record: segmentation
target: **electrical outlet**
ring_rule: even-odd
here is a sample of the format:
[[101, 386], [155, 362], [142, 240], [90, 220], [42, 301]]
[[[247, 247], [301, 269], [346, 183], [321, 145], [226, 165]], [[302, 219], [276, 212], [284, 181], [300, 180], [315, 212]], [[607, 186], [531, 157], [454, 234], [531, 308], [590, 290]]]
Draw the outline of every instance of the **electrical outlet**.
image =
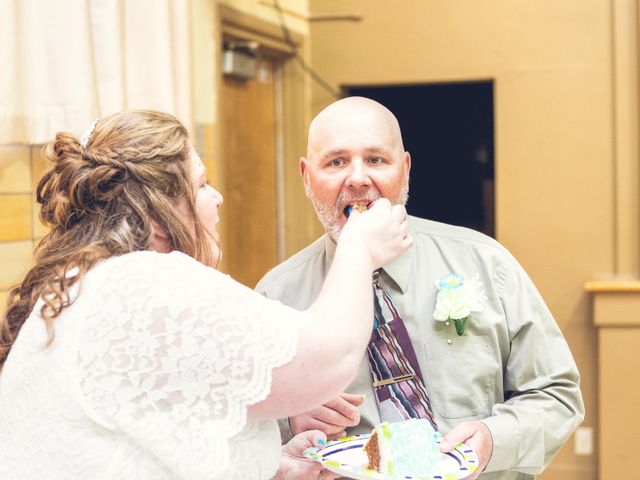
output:
[[576, 430], [575, 434], [574, 445], [574, 451], [575, 455], [591, 455], [593, 452], [593, 431], [592, 427], [581, 427]]

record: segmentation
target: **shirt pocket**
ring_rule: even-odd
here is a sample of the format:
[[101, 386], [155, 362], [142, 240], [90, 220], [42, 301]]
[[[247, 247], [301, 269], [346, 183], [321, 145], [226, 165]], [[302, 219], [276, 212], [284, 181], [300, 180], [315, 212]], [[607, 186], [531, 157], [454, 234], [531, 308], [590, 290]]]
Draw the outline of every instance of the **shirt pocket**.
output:
[[492, 354], [488, 336], [463, 335], [446, 338], [436, 338], [434, 342], [424, 346], [429, 368], [425, 375], [432, 395], [432, 405], [441, 418], [454, 419], [488, 416], [495, 401], [496, 393], [496, 380], [498, 376], [499, 362], [498, 358]]

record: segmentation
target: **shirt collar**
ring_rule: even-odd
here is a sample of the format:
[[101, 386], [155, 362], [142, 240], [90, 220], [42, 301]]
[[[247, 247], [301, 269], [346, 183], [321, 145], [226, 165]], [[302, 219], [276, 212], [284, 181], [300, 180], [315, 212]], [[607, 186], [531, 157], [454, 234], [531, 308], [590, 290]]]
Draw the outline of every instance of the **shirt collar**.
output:
[[[383, 267], [383, 271], [385, 272], [387, 277], [391, 279], [404, 295], [408, 287], [412, 264], [415, 253], [415, 240], [414, 243], [410, 248], [388, 264]], [[325, 234], [326, 264], [327, 270], [332, 262], [335, 254], [336, 244], [331, 240], [329, 236]], [[412, 223], [409, 222], [409, 229], [413, 235]]]

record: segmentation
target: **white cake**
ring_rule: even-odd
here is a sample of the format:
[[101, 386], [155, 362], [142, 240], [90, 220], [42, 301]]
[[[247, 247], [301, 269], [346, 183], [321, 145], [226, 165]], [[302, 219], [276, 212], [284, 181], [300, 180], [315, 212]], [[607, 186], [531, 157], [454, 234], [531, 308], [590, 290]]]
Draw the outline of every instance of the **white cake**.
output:
[[425, 476], [431, 474], [439, 460], [440, 454], [438, 441], [441, 435], [434, 430], [428, 420], [420, 419], [411, 419], [406, 421], [395, 423], [383, 422], [374, 428], [369, 439], [363, 448], [367, 454], [369, 462], [368, 468], [390, 476], [402, 475], [419, 476]]

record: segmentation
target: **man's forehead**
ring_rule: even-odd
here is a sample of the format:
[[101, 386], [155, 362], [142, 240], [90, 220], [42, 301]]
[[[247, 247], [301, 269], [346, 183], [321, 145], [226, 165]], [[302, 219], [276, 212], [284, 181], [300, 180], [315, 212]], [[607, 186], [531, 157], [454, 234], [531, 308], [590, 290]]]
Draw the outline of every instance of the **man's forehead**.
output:
[[312, 151], [313, 154], [322, 158], [329, 157], [333, 157], [348, 156], [356, 153], [372, 155], [392, 155], [392, 147], [387, 145], [366, 144], [366, 143], [361, 144], [355, 143], [357, 144], [351, 144], [340, 147], [330, 146], [324, 146], [325, 148], [321, 145]]
[[313, 121], [309, 131], [308, 153], [325, 156], [330, 152], [342, 150], [346, 152], [353, 151], [372, 151], [376, 150], [390, 152], [403, 149], [401, 136], [396, 119], [388, 112], [378, 109], [365, 108], [361, 109], [349, 110], [349, 114], [345, 114], [345, 109], [337, 109], [322, 113]]

